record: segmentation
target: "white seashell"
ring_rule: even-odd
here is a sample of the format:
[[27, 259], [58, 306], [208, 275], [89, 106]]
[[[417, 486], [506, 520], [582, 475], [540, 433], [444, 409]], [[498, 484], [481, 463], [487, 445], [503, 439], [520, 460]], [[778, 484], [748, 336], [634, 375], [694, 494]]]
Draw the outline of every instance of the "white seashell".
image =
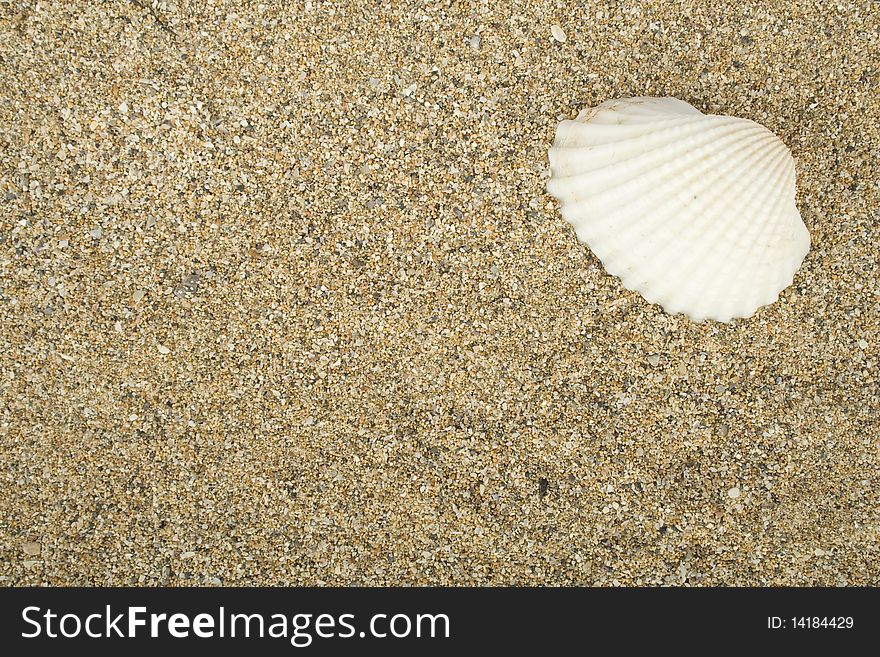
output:
[[619, 276], [624, 286], [672, 314], [682, 312], [698, 322], [708, 318], [724, 322], [752, 315], [758, 307], [775, 302], [780, 291], [789, 285], [810, 247], [809, 234], [795, 205], [795, 164], [788, 148], [767, 128], [747, 119], [703, 114], [689, 104], [674, 98], [641, 97], [607, 101], [559, 124], [549, 156], [552, 175], [547, 190], [560, 201], [562, 216], [573, 225], [579, 239], [589, 245], [611, 275]]

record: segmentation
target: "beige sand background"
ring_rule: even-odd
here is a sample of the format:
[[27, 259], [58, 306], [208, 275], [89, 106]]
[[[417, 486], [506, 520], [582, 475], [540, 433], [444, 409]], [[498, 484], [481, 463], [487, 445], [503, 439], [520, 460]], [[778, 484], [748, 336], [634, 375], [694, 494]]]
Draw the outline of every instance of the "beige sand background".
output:
[[[877, 370], [880, 327], [878, 242], [880, 6], [877, 2], [245, 2], [0, 0], [0, 314], [0, 579], [4, 585], [407, 584], [879, 584], [880, 425]], [[777, 303], [729, 326], [668, 316], [610, 278], [564, 222], [546, 192], [547, 156], [557, 121], [604, 99], [629, 95], [674, 95], [705, 111], [743, 116], [764, 123], [792, 148], [799, 167], [798, 203], [814, 244], [801, 270]], [[555, 23], [565, 32], [564, 43], [550, 36]]]

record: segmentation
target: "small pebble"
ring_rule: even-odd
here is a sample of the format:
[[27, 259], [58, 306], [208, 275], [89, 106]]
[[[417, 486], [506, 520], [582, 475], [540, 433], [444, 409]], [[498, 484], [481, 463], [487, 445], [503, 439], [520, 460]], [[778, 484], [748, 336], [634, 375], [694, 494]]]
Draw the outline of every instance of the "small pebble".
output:
[[740, 489], [737, 487], [733, 487], [728, 490], [728, 496], [732, 499], [736, 499], [740, 497]]
[[25, 553], [29, 556], [36, 556], [40, 554], [41, 550], [41, 544], [37, 542], [26, 542], [23, 547]]
[[550, 27], [552, 36], [557, 42], [564, 43], [566, 40], [566, 36], [561, 26], [555, 24]]
[[170, 353], [171, 350], [169, 348], [162, 344], [158, 344], [157, 348], [160, 354], [166, 355]]

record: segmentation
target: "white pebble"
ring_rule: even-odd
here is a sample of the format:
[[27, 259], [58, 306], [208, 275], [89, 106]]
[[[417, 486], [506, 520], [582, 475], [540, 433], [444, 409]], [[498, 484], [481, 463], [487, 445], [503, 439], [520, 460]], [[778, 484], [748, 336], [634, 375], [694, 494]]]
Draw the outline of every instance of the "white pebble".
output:
[[157, 347], [157, 348], [160, 354], [166, 355], [170, 353], [170, 349], [167, 347], [161, 344], [160, 343]]
[[566, 42], [566, 36], [561, 26], [557, 25], [551, 25], [551, 31], [552, 37], [557, 41], [561, 43]]
[[867, 349], [869, 345], [868, 344], [866, 340], [860, 339], [857, 343], [859, 348], [863, 350]]
[[736, 499], [740, 497], [740, 489], [737, 487], [733, 487], [728, 490], [728, 496], [733, 499]]

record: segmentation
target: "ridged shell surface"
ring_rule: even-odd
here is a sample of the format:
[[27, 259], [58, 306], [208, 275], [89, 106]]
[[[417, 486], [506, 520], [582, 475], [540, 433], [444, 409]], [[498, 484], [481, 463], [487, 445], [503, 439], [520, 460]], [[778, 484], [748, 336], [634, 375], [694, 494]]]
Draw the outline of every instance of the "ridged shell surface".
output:
[[809, 249], [810, 237], [795, 205], [795, 165], [789, 150], [770, 130], [748, 119], [706, 114], [678, 99], [642, 97], [608, 101], [559, 124], [550, 154], [551, 177], [547, 190], [560, 201], [562, 216], [573, 226], [579, 239], [590, 247], [609, 273], [620, 278], [624, 286], [673, 314], [681, 311], [697, 322], [709, 318], [724, 322], [752, 315], [758, 307], [775, 302], [780, 291], [788, 286]]

